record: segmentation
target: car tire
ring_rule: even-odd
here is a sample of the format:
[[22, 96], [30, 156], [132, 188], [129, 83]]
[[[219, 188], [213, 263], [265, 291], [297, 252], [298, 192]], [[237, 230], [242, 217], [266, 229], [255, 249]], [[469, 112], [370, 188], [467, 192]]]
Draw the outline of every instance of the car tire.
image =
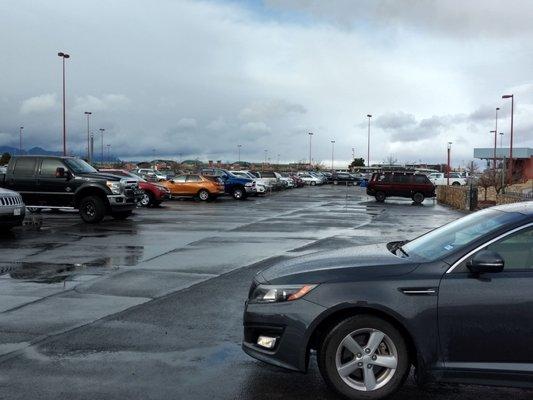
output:
[[460, 186], [460, 182], [456, 181], [452, 183], [452, 186]]
[[140, 206], [145, 207], [149, 207], [153, 205], [154, 201], [154, 196], [151, 192], [147, 191], [143, 191], [143, 196], [139, 202], [138, 203]]
[[201, 189], [198, 193], [198, 198], [199, 200], [204, 202], [209, 200], [210, 199], [210, 195], [209, 191], [205, 190], [206, 189]]
[[412, 199], [416, 204], [420, 204], [424, 201], [425, 197], [423, 194], [423, 193], [418, 192], [413, 195]]
[[80, 201], [79, 210], [80, 216], [84, 222], [89, 223], [97, 223], [103, 220], [106, 212], [106, 208], [104, 202], [100, 197], [96, 196], [89, 196], [84, 198]]
[[238, 187], [236, 188], [234, 188], [232, 192], [232, 195], [235, 200], [244, 200], [245, 198], [246, 197], [244, 188]]
[[375, 196], [376, 201], [382, 203], [385, 201], [386, 197], [385, 193], [380, 191], [376, 193]]
[[316, 182], [315, 181], [311, 181], [310, 184], [310, 186], [315, 186], [316, 184]]
[[128, 218], [132, 215], [132, 211], [130, 210], [126, 211], [116, 212], [112, 213], [112, 217], [116, 220], [124, 220]]
[[368, 315], [361, 315], [348, 318], [340, 322], [329, 331], [320, 345], [318, 351], [318, 364], [320, 372], [328, 386], [341, 395], [351, 400], [367, 400], [382, 399], [396, 392], [403, 384], [409, 373], [411, 364], [407, 347], [404, 337], [393, 325], [383, 319]]

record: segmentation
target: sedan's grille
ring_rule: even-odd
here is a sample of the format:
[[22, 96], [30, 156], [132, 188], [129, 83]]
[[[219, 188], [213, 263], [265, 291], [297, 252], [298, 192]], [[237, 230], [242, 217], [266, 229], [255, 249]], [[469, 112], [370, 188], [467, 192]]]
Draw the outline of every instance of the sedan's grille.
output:
[[0, 197], [0, 206], [16, 206], [21, 205], [23, 204], [22, 199], [20, 196], [2, 196], [4, 197]]

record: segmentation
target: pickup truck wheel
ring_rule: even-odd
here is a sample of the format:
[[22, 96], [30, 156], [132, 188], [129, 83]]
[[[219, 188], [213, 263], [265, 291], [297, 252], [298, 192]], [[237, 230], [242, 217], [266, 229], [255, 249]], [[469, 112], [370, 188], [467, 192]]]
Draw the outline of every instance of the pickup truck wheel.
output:
[[380, 191], [375, 194], [375, 198], [377, 202], [384, 202], [386, 198], [386, 197], [385, 193]]
[[238, 188], [240, 187], [233, 189], [232, 195], [234, 199], [239, 200], [243, 200], [245, 197], [245, 193], [243, 188]]
[[96, 223], [100, 222], [104, 218], [106, 209], [103, 201], [100, 197], [94, 196], [89, 196], [82, 199], [80, 203], [79, 210], [80, 216], [84, 222], [89, 223]]
[[418, 192], [414, 194], [412, 198], [415, 203], [417, 204], [421, 204], [424, 200], [425, 198], [423, 194], [419, 192]]
[[112, 213], [112, 217], [116, 220], [124, 220], [131, 216], [132, 215], [132, 211], [130, 210], [128, 211], [124, 211]]
[[456, 181], [452, 183], [452, 186], [460, 186], [460, 182]]
[[199, 200], [204, 201], [205, 201], [209, 200], [210, 196], [210, 195], [209, 191], [205, 190], [206, 189], [202, 189], [198, 192], [198, 196]]

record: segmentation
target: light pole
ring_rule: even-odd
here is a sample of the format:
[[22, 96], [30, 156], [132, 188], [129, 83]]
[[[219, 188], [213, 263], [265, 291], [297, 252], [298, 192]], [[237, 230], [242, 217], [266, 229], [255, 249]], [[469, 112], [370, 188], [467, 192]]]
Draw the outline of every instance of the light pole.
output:
[[331, 140], [332, 148], [332, 158], [331, 169], [333, 173], [334, 167], [334, 148], [335, 140]]
[[494, 165], [494, 170], [496, 170], [496, 153], [497, 141], [498, 121], [498, 111], [501, 109], [498, 107], [496, 107], [495, 112], [495, 121], [494, 140], [494, 155], [493, 153], [494, 159], [493, 161]]
[[240, 164], [241, 160], [241, 149], [242, 145], [240, 144], [237, 145], [238, 149], [238, 161]]
[[450, 165], [450, 158], [451, 148], [452, 142], [448, 142], [447, 147], [447, 184], [449, 187], [450, 174], [451, 170]]
[[94, 156], [94, 134], [95, 133], [91, 132], [90, 137], [90, 160], [91, 162]]
[[110, 159], [110, 149], [111, 145], [109, 144], [105, 145], [107, 146], [107, 160], [108, 162], [112, 161]]
[[496, 144], [497, 132], [496, 130], [492, 130], [488, 132], [495, 134], [494, 135], [494, 146], [493, 163], [493, 169], [495, 172], [496, 168]]
[[504, 133], [502, 132], [499, 133], [500, 137], [500, 148], [502, 148], [502, 144], [503, 138]]
[[93, 113], [91, 112], [85, 111], [84, 113], [87, 117], [87, 158], [89, 162], [91, 161], [90, 146], [90, 124], [89, 119], [90, 121], [90, 115]]
[[510, 142], [509, 163], [509, 183], [512, 183], [513, 169], [513, 153], [512, 155], [513, 147], [513, 135], [514, 113], [514, 94], [510, 94], [512, 95], [503, 95], [502, 98], [503, 99], [511, 98], [511, 119], [510, 138]]
[[367, 147], [367, 163], [369, 167], [370, 165], [370, 123], [372, 115], [371, 114], [367, 114], [368, 120], [368, 128]]
[[101, 134], [101, 158], [100, 162], [103, 163], [104, 159], [104, 135], [105, 129], [103, 128], [99, 128], [99, 130]]
[[22, 155], [22, 147], [23, 149], [22, 142], [23, 131], [24, 127], [22, 125], [19, 129], [19, 154]]
[[70, 57], [70, 55], [63, 52], [58, 52], [58, 56], [62, 58], [62, 71], [63, 93], [63, 155], [65, 156], [67, 155], [66, 140], [66, 110], [65, 81], [65, 59], [71, 58]]
[[356, 148], [352, 147], [352, 160], [356, 159], [355, 158], [355, 149]]
[[311, 153], [312, 139], [313, 133], [311, 132], [308, 133], [309, 137], [309, 167], [311, 167], [312, 163], [312, 151]]
[[279, 169], [280, 159], [280, 155], [278, 152], [277, 157], [277, 163]]

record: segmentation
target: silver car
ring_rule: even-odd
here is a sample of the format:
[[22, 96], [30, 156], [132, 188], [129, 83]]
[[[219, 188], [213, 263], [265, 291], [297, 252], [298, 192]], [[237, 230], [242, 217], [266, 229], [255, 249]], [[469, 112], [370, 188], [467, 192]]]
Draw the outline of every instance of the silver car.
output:
[[21, 196], [16, 192], [9, 190], [0, 188], [0, 229], [4, 230], [7, 229], [11, 229], [12, 227], [21, 225], [24, 219], [26, 210]]

